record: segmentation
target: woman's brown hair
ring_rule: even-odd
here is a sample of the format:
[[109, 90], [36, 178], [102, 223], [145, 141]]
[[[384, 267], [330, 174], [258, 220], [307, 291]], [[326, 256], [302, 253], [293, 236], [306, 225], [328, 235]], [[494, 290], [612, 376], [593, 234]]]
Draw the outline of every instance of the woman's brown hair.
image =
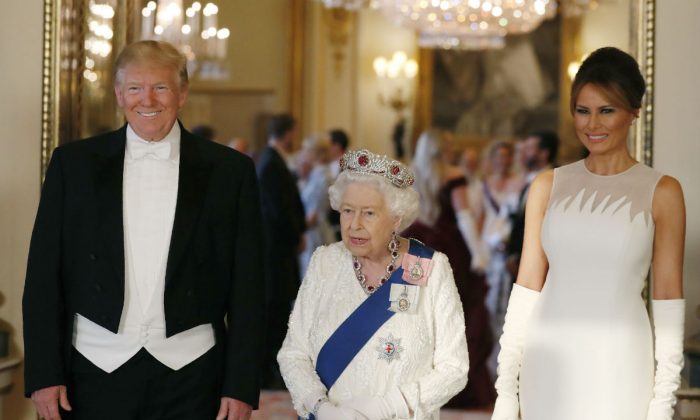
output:
[[629, 111], [634, 111], [641, 108], [642, 100], [646, 87], [645, 82], [638, 65], [634, 58], [628, 54], [614, 47], [604, 47], [595, 51], [586, 58], [579, 69], [572, 84], [570, 106], [570, 112], [574, 113], [578, 95], [585, 84], [591, 84], [603, 89], [607, 97], [616, 105], [624, 108]]

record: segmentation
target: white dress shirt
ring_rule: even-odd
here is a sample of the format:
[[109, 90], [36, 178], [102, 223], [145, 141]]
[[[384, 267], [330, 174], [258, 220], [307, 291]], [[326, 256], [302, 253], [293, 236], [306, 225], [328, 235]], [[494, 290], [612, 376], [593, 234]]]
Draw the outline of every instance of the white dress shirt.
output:
[[89, 360], [106, 372], [112, 372], [127, 361], [143, 348], [165, 365], [176, 370], [190, 363], [208, 351], [216, 343], [212, 324], [203, 324], [168, 338], [165, 337], [164, 293], [165, 287], [165, 276], [176, 207], [178, 188], [180, 149], [180, 127], [176, 122], [167, 136], [158, 142], [149, 142], [142, 139], [128, 125], [126, 136], [126, 148], [123, 179], [123, 204], [125, 260], [125, 288], [124, 305], [118, 333], [113, 333], [81, 315], [76, 313], [73, 341], [75, 348]]

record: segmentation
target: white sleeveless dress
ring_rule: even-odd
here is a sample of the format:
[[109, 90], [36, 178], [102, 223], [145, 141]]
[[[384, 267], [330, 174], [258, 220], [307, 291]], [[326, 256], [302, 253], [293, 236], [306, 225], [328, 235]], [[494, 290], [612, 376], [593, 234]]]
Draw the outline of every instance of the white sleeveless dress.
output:
[[529, 323], [520, 377], [521, 416], [523, 420], [645, 420], [652, 393], [654, 375], [653, 346], [650, 322], [641, 294], [651, 261], [654, 230], [651, 208], [655, 188], [662, 174], [639, 163], [620, 174], [609, 176], [596, 175], [587, 170], [582, 160], [555, 170], [552, 190], [541, 233], [542, 244], [549, 262], [549, 269], [544, 286]]

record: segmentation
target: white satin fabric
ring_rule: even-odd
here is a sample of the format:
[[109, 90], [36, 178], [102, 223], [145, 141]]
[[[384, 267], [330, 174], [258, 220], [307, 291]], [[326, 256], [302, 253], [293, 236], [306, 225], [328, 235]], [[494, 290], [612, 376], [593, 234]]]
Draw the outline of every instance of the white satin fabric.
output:
[[542, 244], [549, 263], [547, 278], [529, 323], [520, 375], [520, 394], [522, 420], [645, 420], [652, 393], [654, 374], [653, 346], [650, 322], [641, 293], [651, 263], [654, 229], [651, 207], [654, 191], [661, 174], [639, 163], [625, 172], [611, 176], [600, 176], [587, 171], [582, 160], [555, 170], [554, 182], [541, 233]]

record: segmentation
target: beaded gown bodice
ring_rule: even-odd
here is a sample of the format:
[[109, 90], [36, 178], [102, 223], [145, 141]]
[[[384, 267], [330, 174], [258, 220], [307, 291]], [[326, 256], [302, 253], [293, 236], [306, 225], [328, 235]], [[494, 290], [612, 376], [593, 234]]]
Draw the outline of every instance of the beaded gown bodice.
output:
[[[435, 252], [433, 259], [433, 268], [426, 287], [421, 287], [416, 313], [397, 313], [384, 323], [354, 358], [329, 391], [325, 389], [314, 369], [318, 353], [334, 331], [367, 297], [352, 268], [352, 256], [342, 242], [327, 246], [319, 247], [313, 255], [290, 318], [288, 333], [278, 357], [282, 373], [298, 414], [305, 417], [309, 413], [302, 403], [308, 395], [327, 393], [331, 401], [338, 402], [359, 396], [382, 395], [392, 386], [398, 386], [417, 419], [438, 419], [440, 406], [464, 387], [469, 361], [464, 331], [464, 315], [448, 260], [443, 253]], [[383, 356], [384, 347], [390, 341], [396, 350], [390, 359]]]

